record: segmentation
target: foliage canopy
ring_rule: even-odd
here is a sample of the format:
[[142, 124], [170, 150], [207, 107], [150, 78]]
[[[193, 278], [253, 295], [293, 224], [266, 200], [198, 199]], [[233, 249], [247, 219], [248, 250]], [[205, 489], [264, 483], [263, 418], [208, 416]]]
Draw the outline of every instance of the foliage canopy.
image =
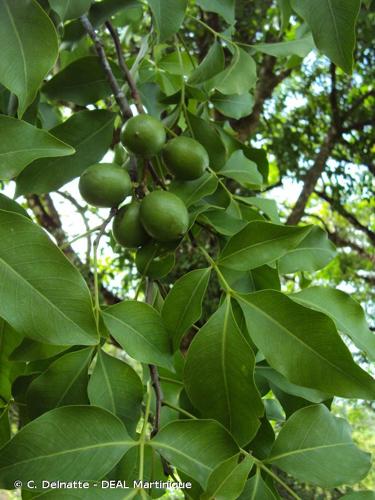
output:
[[[310, 203], [318, 196], [374, 243], [374, 233], [342, 204], [331, 160], [340, 168], [359, 154], [354, 144], [361, 140], [364, 149], [357, 162], [372, 171], [371, 149], [373, 89], [368, 67], [372, 56], [364, 44], [374, 18], [370, 0], [288, 0], [248, 2], [244, 0], [101, 0], [0, 0], [0, 180], [6, 190], [15, 184], [15, 199], [0, 193], [0, 489], [22, 488], [22, 498], [64, 498], [65, 492], [42, 487], [42, 481], [76, 481], [127, 480], [128, 490], [79, 490], [79, 498], [155, 498], [165, 494], [166, 487], [143, 488], [134, 481], [184, 481], [192, 484], [183, 493], [193, 499], [300, 498], [290, 482], [331, 489], [360, 482], [370, 470], [370, 455], [354, 443], [348, 423], [331, 412], [334, 397], [372, 401], [375, 397], [375, 381], [348, 347], [348, 337], [365, 359], [375, 359], [375, 341], [360, 304], [342, 290], [311, 284], [314, 273], [322, 273], [336, 259], [336, 246], [352, 248], [369, 262], [368, 242], [361, 246], [324, 223], [316, 226]], [[276, 202], [265, 195], [287, 171], [304, 184], [290, 215], [279, 213]], [[83, 218], [86, 232], [69, 242], [53, 200], [56, 194], [69, 201]], [[321, 92], [311, 91], [303, 106], [279, 111], [272, 121], [266, 104], [275, 90], [280, 96], [275, 108], [302, 85], [319, 80]], [[107, 237], [117, 263], [116, 270], [102, 259], [100, 243]], [[124, 269], [135, 275], [115, 289], [107, 283]], [[87, 237], [88, 247], [85, 259], [73, 244]], [[83, 205], [75, 190], [78, 177], [84, 201], [94, 206]], [[312, 57], [313, 72], [304, 71], [304, 58]], [[366, 498], [372, 492], [353, 493], [345, 498]], [[372, 204], [365, 192], [362, 203]]]

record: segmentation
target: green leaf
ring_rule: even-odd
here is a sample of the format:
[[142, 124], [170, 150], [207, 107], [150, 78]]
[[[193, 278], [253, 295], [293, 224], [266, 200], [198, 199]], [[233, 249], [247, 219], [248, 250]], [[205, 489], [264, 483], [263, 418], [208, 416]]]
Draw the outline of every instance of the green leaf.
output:
[[248, 93], [240, 95], [227, 95], [215, 94], [210, 100], [217, 110], [225, 116], [236, 119], [239, 119], [248, 116], [252, 111], [254, 103], [254, 97]]
[[[167, 54], [162, 57], [158, 63], [158, 67], [173, 75], [189, 75], [194, 68], [191, 57], [187, 52], [181, 52], [180, 55], [176, 52], [172, 52]], [[179, 60], [181, 56], [181, 61]]]
[[0, 451], [0, 487], [13, 489], [15, 480], [27, 481], [32, 477], [34, 481], [39, 483], [44, 480], [53, 481], [64, 476], [64, 481], [85, 480], [99, 480], [114, 467], [128, 449], [136, 444], [128, 435], [124, 426], [120, 420], [109, 412], [100, 408], [87, 406], [68, 406], [55, 409], [34, 420], [22, 428]]
[[232, 237], [224, 248], [219, 260], [220, 265], [242, 271], [253, 269], [272, 262], [281, 257], [290, 250], [294, 248], [311, 230], [311, 226], [299, 227], [287, 226], [283, 226], [261, 221], [254, 221], [249, 223], [246, 227]]
[[141, 407], [143, 396], [143, 385], [137, 373], [128, 365], [124, 362], [100, 350], [98, 354], [97, 361], [89, 382], [88, 389], [88, 393], [91, 404], [107, 409], [120, 418], [125, 424], [129, 432], [133, 433], [135, 429], [141, 414]]
[[226, 148], [218, 132], [212, 123], [196, 116], [189, 112], [188, 113], [188, 119], [194, 134], [194, 138], [200, 142], [206, 148], [210, 161], [210, 167], [215, 170], [220, 169], [224, 164], [226, 160], [227, 152]]
[[316, 46], [320, 50], [332, 60], [336, 65], [341, 67], [347, 73], [351, 73], [353, 68], [353, 55], [355, 44], [355, 27], [360, 8], [360, 0], [317, 0], [313, 2], [309, 0], [291, 0], [291, 5], [294, 11], [306, 21], [312, 32]]
[[301, 242], [294, 248], [286, 253], [279, 261], [279, 272], [282, 274], [292, 273], [298, 271], [307, 271], [312, 272], [324, 268], [336, 255], [336, 249], [332, 242], [328, 239], [328, 235], [324, 230], [317, 226], [313, 226], [311, 230]]
[[173, 367], [170, 343], [167, 332], [160, 315], [154, 308], [145, 303], [134, 301], [125, 301], [105, 309], [104, 315], [104, 321], [111, 334], [129, 355], [141, 362], [153, 364], [167, 368]]
[[58, 54], [58, 41], [55, 29], [51, 21], [39, 4], [33, 0], [26, 1], [20, 0], [0, 0], [0, 44], [2, 51], [0, 62], [0, 83], [18, 97], [18, 116], [21, 117], [35, 98], [38, 90], [44, 78], [55, 62]]
[[0, 403], [10, 401], [12, 394], [11, 386], [13, 381], [12, 372], [12, 368], [14, 364], [10, 359], [10, 355], [17, 345], [21, 342], [22, 336], [11, 328], [1, 317], [0, 320]]
[[280, 223], [280, 218], [279, 216], [277, 204], [275, 200], [265, 198], [257, 197], [251, 197], [236, 196], [236, 199], [248, 205], [254, 206], [261, 210], [261, 212], [267, 216], [271, 222], [276, 223]]
[[181, 470], [196, 480], [205, 488], [209, 477], [212, 472], [220, 463], [238, 453], [239, 449], [232, 437], [226, 429], [217, 422], [212, 420], [179, 420], [168, 424], [160, 430], [158, 434], [152, 439], [150, 443], [165, 459], [174, 464], [176, 468]]
[[282, 375], [275, 370], [269, 367], [265, 366], [256, 366], [256, 374], [259, 374], [267, 379], [271, 383], [275, 385], [283, 391], [294, 396], [307, 400], [313, 403], [320, 403], [330, 398], [330, 395], [320, 391], [313, 389], [297, 385], [290, 382]]
[[8, 286], [0, 288], [0, 315], [16, 330], [26, 336], [42, 342], [60, 345], [95, 345], [98, 341], [98, 337], [90, 294], [87, 285], [79, 272], [50, 240], [45, 231], [21, 215], [0, 210], [0, 269], [1, 281]]
[[176, 281], [165, 300], [162, 311], [162, 316], [164, 323], [172, 338], [176, 348], [178, 348], [181, 338], [186, 331], [201, 317], [202, 311], [202, 303], [207, 287], [211, 272], [211, 268], [194, 270], [184, 275]]
[[89, 9], [91, 4], [91, 0], [48, 0], [51, 7], [59, 16], [62, 21], [77, 18], [86, 13]]
[[297, 293], [290, 295], [291, 299], [306, 307], [320, 311], [330, 317], [335, 323], [338, 330], [351, 338], [356, 345], [368, 355], [370, 359], [375, 360], [375, 334], [369, 329], [364, 312], [359, 303], [344, 292], [338, 289], [317, 286], [304, 289]]
[[246, 445], [255, 435], [260, 424], [259, 417], [263, 416], [264, 410], [260, 395], [255, 385], [253, 376], [254, 372], [255, 359], [251, 348], [243, 336], [235, 321], [230, 302], [227, 298], [225, 302], [200, 330], [194, 338], [189, 348], [184, 369], [184, 384], [189, 397], [195, 407], [199, 409], [204, 417], [214, 418], [223, 424], [232, 434], [241, 446]]
[[263, 183], [263, 179], [257, 168], [257, 165], [245, 156], [242, 150], [236, 150], [230, 157], [223, 167], [218, 173], [226, 177], [233, 179], [242, 185], [246, 187], [253, 185], [260, 185]]
[[[50, 99], [69, 101], [82, 106], [94, 103], [111, 95], [112, 91], [99, 59], [97, 56], [88, 56], [76, 60], [64, 68], [45, 84], [42, 88], [42, 92]], [[120, 80], [121, 74], [118, 66], [111, 62], [110, 64], [115, 77]]]
[[251, 456], [247, 456], [238, 464], [238, 456], [236, 456], [218, 465], [210, 475], [205, 493], [201, 496], [201, 500], [237, 500], [244, 488], [248, 475], [252, 469], [254, 464], [254, 460]]
[[292, 8], [291, 10], [290, 0], [277, 0], [278, 6], [280, 10], [281, 24], [281, 28], [280, 26], [281, 32], [282, 32], [286, 30], [288, 26], [290, 18], [292, 14]]
[[155, 27], [159, 37], [159, 42], [163, 42], [175, 34], [179, 30], [185, 16], [185, 12], [187, 7], [187, 0], [164, 0], [161, 2], [158, 0], [147, 0], [152, 12], [154, 19]]
[[180, 197], [187, 207], [189, 207], [206, 196], [213, 193], [216, 189], [218, 184], [218, 181], [216, 176], [210, 173], [206, 172], [202, 176], [195, 180], [189, 181], [179, 181], [175, 180], [171, 182], [169, 191]]
[[11, 433], [9, 417], [9, 412], [8, 408], [4, 409], [0, 409], [0, 447], [4, 445], [11, 437]]
[[214, 80], [214, 87], [220, 92], [225, 95], [244, 94], [254, 87], [257, 79], [256, 70], [256, 65], [252, 57], [245, 51], [243, 49], [237, 48], [230, 65], [221, 73], [216, 76]]
[[8, 116], [0, 115], [0, 180], [9, 180], [17, 176], [29, 163], [39, 158], [73, 155], [74, 151], [73, 147], [55, 137], [47, 131], [36, 128], [28, 123]]
[[256, 346], [261, 350], [270, 365], [282, 374], [291, 382], [295, 384], [319, 390], [328, 394], [349, 398], [372, 399], [375, 395], [375, 381], [354, 362], [348, 349], [341, 339], [331, 319], [319, 312], [311, 310], [297, 304], [281, 293], [273, 290], [266, 290], [259, 292], [237, 297], [244, 313], [249, 333]]
[[233, 216], [228, 213], [228, 209], [224, 210], [220, 209], [216, 210], [211, 210], [206, 213], [204, 213], [200, 220], [202, 220], [210, 225], [219, 233], [224, 235], [231, 236], [241, 230], [245, 226], [247, 225], [247, 221], [241, 219]]
[[370, 455], [358, 449], [352, 441], [349, 424], [345, 420], [333, 416], [324, 405], [314, 405], [299, 410], [291, 416], [281, 430], [273, 446], [270, 457], [267, 462], [275, 465], [299, 480], [327, 488], [331, 488], [344, 484], [353, 484], [363, 478], [367, 473], [371, 465]]
[[[129, 487], [133, 486], [133, 481], [139, 481], [140, 449], [139, 445], [130, 449], [124, 456], [113, 471], [108, 476], [109, 480], [114, 480], [125, 479], [128, 486]], [[144, 481], [152, 482], [153, 481], [166, 481], [166, 477], [164, 473], [160, 455], [150, 446], [145, 446], [143, 457], [143, 475]], [[160, 487], [152, 487], [150, 484], [150, 488], [147, 488], [147, 493], [153, 498], [157, 498], [161, 496], [166, 489]], [[136, 495], [137, 500], [143, 500], [139, 490], [137, 497]], [[145, 487], [142, 491], [146, 491]], [[103, 500], [102, 496], [99, 500]], [[123, 496], [119, 499], [123, 500]], [[123, 492], [127, 490], [122, 489]]]
[[369, 491], [356, 491], [345, 495], [341, 498], [344, 500], [375, 500], [375, 492]]
[[96, 110], [92, 111], [83, 111], [76, 113], [63, 123], [52, 129], [53, 134], [60, 139], [69, 141], [76, 148], [76, 153], [69, 158], [56, 158], [52, 160], [38, 160], [29, 165], [17, 179], [17, 194], [35, 193], [40, 194], [56, 190], [66, 183], [77, 177], [90, 165], [100, 160], [107, 151], [112, 139], [115, 114], [104, 110]]
[[136, 254], [136, 263], [137, 269], [142, 276], [147, 276], [152, 279], [159, 279], [167, 275], [173, 268], [175, 264], [175, 254], [169, 249], [162, 246], [157, 242], [151, 240], [151, 241], [139, 249]]
[[10, 359], [14, 361], [22, 361], [27, 362], [47, 359], [53, 357], [58, 354], [69, 348], [67, 346], [63, 346], [47, 344], [36, 341], [28, 338], [24, 338], [20, 344], [12, 352]]
[[241, 496], [238, 497], [238, 500], [278, 500], [279, 497], [274, 494], [268, 486], [263, 479], [261, 475], [261, 469], [257, 468], [255, 475], [250, 478], [247, 482], [244, 490]]
[[32, 381], [27, 391], [26, 396], [28, 411], [31, 418], [35, 418], [49, 410], [62, 406], [71, 405], [88, 404], [87, 388], [88, 380], [88, 368], [92, 358], [93, 348], [88, 348], [65, 354], [52, 363], [43, 373]]
[[204, 82], [209, 80], [219, 73], [223, 71], [225, 62], [224, 53], [222, 46], [219, 42], [215, 41], [211, 46], [205, 57], [198, 67], [193, 71], [188, 80], [188, 83], [192, 85], [196, 85]]
[[30, 218], [28, 214], [25, 209], [12, 199], [0, 193], [0, 209], [3, 210], [17, 213], [24, 216], [25, 217]]
[[235, 0], [197, 0], [197, 4], [204, 10], [211, 12], [214, 12], [218, 14], [229, 24], [233, 24], [235, 19]]
[[257, 44], [252, 46], [256, 52], [260, 52], [276, 57], [288, 57], [294, 55], [303, 58], [312, 51], [315, 47], [315, 46], [311, 32], [302, 38], [283, 42], [271, 43]]

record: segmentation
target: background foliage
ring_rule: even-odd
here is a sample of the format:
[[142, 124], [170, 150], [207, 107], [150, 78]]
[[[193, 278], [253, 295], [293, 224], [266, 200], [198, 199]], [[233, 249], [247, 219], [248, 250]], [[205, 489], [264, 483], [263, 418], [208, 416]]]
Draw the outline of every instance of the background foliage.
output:
[[[0, 453], [1, 485], [8, 488], [15, 477], [60, 473], [60, 462], [39, 462], [35, 470], [20, 463], [37, 443], [32, 436], [41, 432], [55, 450], [79, 436], [82, 447], [93, 442], [89, 430], [101, 424], [94, 441], [121, 442], [121, 447], [93, 461], [96, 478], [140, 475], [132, 466], [142, 462], [146, 479], [159, 452], [164, 458], [154, 473], [162, 478], [169, 461], [183, 480], [186, 473], [194, 479], [192, 498], [200, 498], [203, 485], [208, 498], [290, 498], [289, 487], [302, 498], [338, 498], [353, 490], [375, 489], [374, 474], [367, 474], [368, 460], [350, 441], [342, 423], [331, 415], [346, 417], [353, 426], [353, 441], [365, 451], [374, 451], [373, 385], [364, 371], [371, 373], [374, 356], [374, 232], [374, 51], [370, 44], [374, 23], [374, 8], [369, 1], [302, 0], [254, 1], [91, 1], [0, 0], [0, 39], [3, 50], [0, 59], [0, 177], [1, 271], [0, 384], [3, 409], [0, 419], [0, 444], [9, 439], [8, 415], [16, 436]], [[91, 248], [96, 236], [90, 230], [102, 224], [108, 213], [86, 205], [77, 192], [77, 178], [89, 165], [103, 159], [127, 165], [139, 192], [165, 180], [169, 190], [181, 197], [198, 223], [173, 253], [164, 249], [150, 265], [150, 256], [155, 247], [137, 252], [120, 248], [104, 227], [96, 260]], [[193, 185], [170, 179], [159, 162], [153, 161], [144, 180], [133, 176], [143, 168], [141, 160], [128, 157], [120, 142], [121, 123], [144, 107], [176, 134], [187, 130], [207, 148], [212, 170]], [[315, 463], [326, 460], [326, 471], [315, 470], [308, 457], [293, 460], [271, 459], [299, 446], [291, 438], [308, 426], [327, 429], [329, 439], [341, 428], [349, 468], [338, 449], [328, 456], [318, 432], [309, 446], [318, 448]], [[317, 361], [293, 344], [280, 345], [282, 357], [275, 350], [281, 332], [264, 323], [264, 314], [298, 336], [298, 325], [303, 323], [311, 347], [338, 364], [339, 369]], [[249, 457], [238, 463], [237, 446], [224, 427], [259, 460], [269, 459], [276, 481]], [[344, 291], [361, 303], [369, 320], [369, 329], [354, 303], [339, 292], [313, 295], [316, 285]], [[112, 337], [91, 366], [95, 350], [99, 309], [103, 309], [99, 329]], [[227, 390], [215, 361], [228, 348]], [[333, 323], [314, 309], [331, 316], [362, 371], [350, 360]], [[84, 280], [94, 296], [98, 274], [100, 307], [93, 308]], [[220, 291], [233, 287], [243, 298], [231, 303]], [[330, 332], [325, 345], [314, 345], [314, 331]], [[256, 362], [255, 379], [262, 401], [253, 382], [237, 371], [237, 365], [252, 374]], [[215, 421], [172, 421], [190, 414]], [[138, 329], [144, 344], [132, 343], [129, 332]], [[151, 405], [150, 427], [138, 424]], [[294, 360], [299, 358], [315, 375], [304, 374]], [[89, 403], [118, 415], [127, 428], [105, 410], [86, 408]], [[157, 396], [147, 384], [149, 363]], [[66, 405], [84, 405], [78, 418]], [[159, 375], [166, 405], [160, 411]], [[178, 447], [190, 457], [189, 463], [180, 462]], [[334, 395], [332, 414], [322, 405]], [[172, 358], [168, 342], [183, 353]], [[282, 430], [270, 455], [274, 432]], [[135, 297], [155, 305], [127, 302]], [[277, 259], [281, 281], [271, 265]], [[56, 251], [56, 243], [75, 268]], [[138, 430], [141, 445], [132, 448]], [[108, 59], [106, 74], [103, 70], [103, 52]], [[271, 236], [277, 240], [272, 246], [263, 243]], [[143, 444], [153, 434], [154, 447]], [[53, 290], [43, 278], [47, 276], [55, 283]], [[212, 262], [230, 239], [217, 263]], [[60, 427], [61, 441], [56, 437], [55, 426]], [[217, 477], [229, 479], [219, 487]], [[199, 437], [196, 449], [191, 442], [194, 436]], [[191, 457], [202, 460], [198, 468]], [[290, 311], [288, 317], [274, 311]], [[46, 230], [54, 243], [37, 226]]]

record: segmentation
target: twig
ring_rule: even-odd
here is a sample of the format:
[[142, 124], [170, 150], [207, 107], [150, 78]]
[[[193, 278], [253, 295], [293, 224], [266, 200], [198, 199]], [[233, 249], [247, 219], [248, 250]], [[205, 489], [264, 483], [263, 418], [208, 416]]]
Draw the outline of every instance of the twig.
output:
[[122, 50], [121, 43], [119, 36], [117, 31], [110, 21], [106, 21], [105, 24], [114, 42], [115, 47], [118, 61], [120, 69], [126, 82], [128, 83], [132, 97], [135, 103], [138, 113], [144, 113], [144, 110], [139, 93], [132, 75], [125, 61]]
[[99, 328], [100, 311], [99, 294], [99, 287], [97, 267], [97, 252], [100, 242], [101, 238], [105, 232], [107, 226], [111, 220], [116, 214], [118, 209], [116, 208], [111, 208], [109, 215], [104, 221], [100, 227], [99, 232], [93, 243], [93, 256], [94, 278], [94, 297], [95, 315], [98, 328]]
[[368, 97], [375, 96], [375, 89], [371, 89], [365, 93], [355, 100], [351, 107], [343, 114], [342, 119], [345, 120], [350, 116], [353, 114], [353, 113]]
[[163, 180], [159, 177], [154, 168], [151, 162], [152, 161], [148, 161], [147, 160], [146, 165], [155, 183], [159, 185], [162, 189], [166, 190], [166, 187]]
[[[151, 433], [151, 437], [155, 436], [159, 430], [160, 426], [160, 422], [161, 410], [164, 397], [160, 382], [158, 370], [155, 365], [150, 364], [149, 367], [152, 383], [156, 398], [156, 406], [154, 422], [153, 428]], [[152, 302], [152, 281], [149, 279], [147, 279], [146, 287], [145, 300], [146, 303], [151, 304]]]
[[160, 382], [157, 366], [153, 365], [149, 365], [150, 375], [151, 373], [152, 385], [155, 393], [156, 399], [156, 407], [154, 423], [153, 428], [151, 433], [151, 437], [156, 435], [160, 428], [160, 423], [161, 411], [164, 397]]
[[91, 232], [90, 227], [88, 220], [86, 216], [86, 207], [81, 205], [77, 202], [75, 198], [68, 193], [61, 191], [56, 191], [56, 193], [62, 197], [67, 200], [75, 207], [77, 211], [80, 215], [83, 221], [86, 231], [85, 236], [87, 240], [86, 261], [86, 266], [90, 267], [91, 238]]
[[132, 112], [124, 93], [121, 89], [113, 73], [105, 52], [104, 47], [100, 39], [90, 21], [86, 15], [82, 15], [80, 19], [84, 28], [94, 43], [95, 49], [112, 90], [116, 101], [119, 107], [124, 120], [132, 117]]
[[365, 233], [373, 244], [375, 244], [375, 233], [366, 226], [361, 223], [353, 214], [349, 212], [336, 200], [330, 197], [323, 191], [314, 190], [315, 194], [316, 194], [321, 198], [331, 205], [331, 208], [347, 220], [356, 228], [361, 231]]

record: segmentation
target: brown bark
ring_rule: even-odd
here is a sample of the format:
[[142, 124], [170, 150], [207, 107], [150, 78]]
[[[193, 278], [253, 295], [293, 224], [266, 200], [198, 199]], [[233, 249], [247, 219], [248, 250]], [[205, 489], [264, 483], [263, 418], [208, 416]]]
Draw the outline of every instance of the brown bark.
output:
[[337, 134], [335, 128], [332, 126], [328, 132], [313, 165], [306, 175], [302, 190], [292, 211], [287, 220], [287, 224], [296, 224], [300, 221], [304, 214], [305, 208], [309, 199], [309, 198], [314, 191], [316, 184], [324, 169], [326, 162], [329, 158], [337, 138]]
[[291, 73], [291, 69], [286, 70], [277, 74], [274, 71], [277, 60], [273, 57], [268, 55], [264, 57], [262, 65], [260, 67], [259, 77], [255, 92], [254, 101], [254, 107], [252, 112], [249, 116], [232, 123], [233, 126], [238, 133], [238, 138], [242, 141], [246, 141], [256, 130], [259, 124], [260, 118], [264, 107], [265, 101], [271, 97], [275, 88]]
[[335, 211], [347, 220], [356, 228], [361, 231], [365, 233], [373, 244], [375, 244], [375, 233], [366, 226], [361, 223], [354, 215], [349, 212], [343, 207], [340, 204], [340, 203], [328, 196], [325, 192], [315, 191], [316, 194], [331, 205], [332, 209]]

